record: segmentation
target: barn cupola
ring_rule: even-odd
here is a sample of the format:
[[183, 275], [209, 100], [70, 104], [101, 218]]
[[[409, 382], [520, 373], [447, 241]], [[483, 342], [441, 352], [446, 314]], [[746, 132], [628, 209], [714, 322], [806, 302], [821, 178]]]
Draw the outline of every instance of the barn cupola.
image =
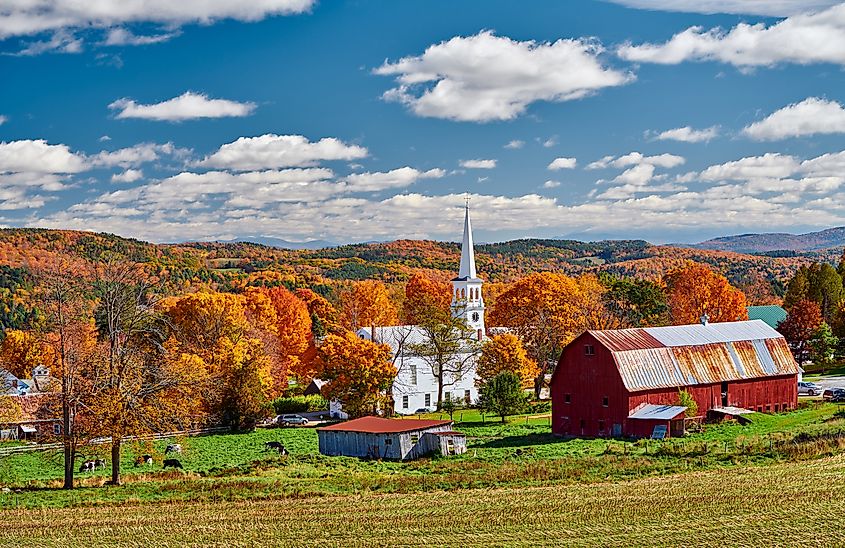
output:
[[452, 310], [453, 316], [465, 319], [467, 326], [475, 332], [480, 340], [485, 335], [484, 314], [485, 307], [482, 296], [482, 289], [483, 281], [477, 276], [473, 244], [472, 229], [468, 204], [465, 210], [465, 218], [459, 272], [457, 277], [452, 280], [453, 289]]

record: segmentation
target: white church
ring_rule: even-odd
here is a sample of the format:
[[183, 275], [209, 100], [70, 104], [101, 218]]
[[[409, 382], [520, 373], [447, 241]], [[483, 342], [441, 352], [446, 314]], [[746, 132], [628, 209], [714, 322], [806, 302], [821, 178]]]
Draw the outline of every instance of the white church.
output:
[[[394, 364], [397, 369], [397, 376], [393, 384], [392, 391], [395, 412], [399, 414], [412, 414], [419, 411], [434, 411], [437, 405], [438, 382], [430, 365], [421, 358], [407, 351], [408, 346], [424, 342], [425, 334], [419, 326], [404, 326], [366, 327], [358, 330], [357, 335], [362, 338], [389, 345], [393, 349]], [[453, 288], [452, 311], [453, 317], [462, 317], [480, 342], [486, 339], [484, 318], [485, 308], [482, 293], [483, 281], [477, 276], [469, 211], [466, 207], [459, 273], [452, 281]], [[467, 365], [460, 376], [445, 375], [442, 398], [467, 404], [475, 403], [479, 397], [476, 385], [476, 355], [465, 354], [457, 356], [458, 361], [465, 361]]]

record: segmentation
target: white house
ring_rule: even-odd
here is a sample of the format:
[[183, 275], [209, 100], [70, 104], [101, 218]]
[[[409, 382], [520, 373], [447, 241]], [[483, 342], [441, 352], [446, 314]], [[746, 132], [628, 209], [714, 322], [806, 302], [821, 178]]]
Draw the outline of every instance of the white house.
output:
[[[422, 343], [426, 338], [424, 330], [418, 326], [404, 326], [367, 327], [357, 330], [358, 337], [389, 345], [392, 349], [397, 373], [392, 390], [395, 412], [399, 414], [411, 414], [421, 409], [434, 410], [437, 404], [438, 381], [430, 365], [422, 358], [408, 351], [410, 345]], [[485, 309], [482, 294], [483, 281], [477, 277], [473, 246], [472, 230], [469, 212], [466, 208], [459, 274], [452, 281], [453, 288], [452, 315], [463, 319], [479, 341], [486, 339], [484, 316]], [[457, 354], [454, 360], [465, 363], [460, 375], [445, 375], [442, 398], [469, 404], [475, 403], [478, 398], [475, 373], [477, 354]]]

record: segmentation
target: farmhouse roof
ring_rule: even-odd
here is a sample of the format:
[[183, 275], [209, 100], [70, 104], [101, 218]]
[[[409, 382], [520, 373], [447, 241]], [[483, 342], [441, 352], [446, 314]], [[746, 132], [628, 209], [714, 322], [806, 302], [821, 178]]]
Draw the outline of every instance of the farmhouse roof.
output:
[[751, 306], [747, 307], [748, 316], [750, 320], [758, 319], [763, 321], [775, 329], [779, 323], [786, 319], [787, 313], [785, 309], [777, 305], [762, 305], [760, 306]]
[[372, 416], [368, 416], [316, 429], [323, 431], [342, 431], [377, 434], [384, 433], [401, 433], [422, 430], [442, 426], [453, 426], [453, 421], [445, 420], [393, 419], [388, 419]]
[[782, 335], [760, 320], [648, 328], [593, 331], [588, 332], [611, 352], [623, 382], [628, 391], [637, 391], [796, 374], [801, 372]]

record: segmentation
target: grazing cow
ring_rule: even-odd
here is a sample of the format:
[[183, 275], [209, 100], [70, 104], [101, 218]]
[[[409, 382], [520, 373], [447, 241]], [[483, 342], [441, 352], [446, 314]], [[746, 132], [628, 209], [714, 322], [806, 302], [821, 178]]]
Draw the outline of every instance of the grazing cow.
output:
[[288, 453], [286, 449], [282, 443], [277, 441], [270, 441], [265, 443], [265, 450], [276, 450], [282, 456], [286, 456]]
[[180, 453], [182, 452], [182, 448], [180, 444], [169, 444], [171, 445], [167, 445], [165, 450], [165, 454], [176, 453]]
[[154, 462], [151, 455], [143, 455], [138, 457], [135, 460], [135, 465], [136, 467], [144, 465], [145, 466], [150, 465]]
[[178, 459], [164, 459], [163, 464], [163, 468], [171, 467], [176, 468], [183, 469], [183, 467], [181, 463]]
[[80, 465], [79, 472], [82, 473], [87, 472], [91, 472], [95, 469], [94, 468], [95, 461], [91, 460], [86, 460]]
[[95, 459], [94, 461], [93, 468], [94, 470], [101, 469], [105, 470], [106, 466], [105, 460], [101, 459]]

